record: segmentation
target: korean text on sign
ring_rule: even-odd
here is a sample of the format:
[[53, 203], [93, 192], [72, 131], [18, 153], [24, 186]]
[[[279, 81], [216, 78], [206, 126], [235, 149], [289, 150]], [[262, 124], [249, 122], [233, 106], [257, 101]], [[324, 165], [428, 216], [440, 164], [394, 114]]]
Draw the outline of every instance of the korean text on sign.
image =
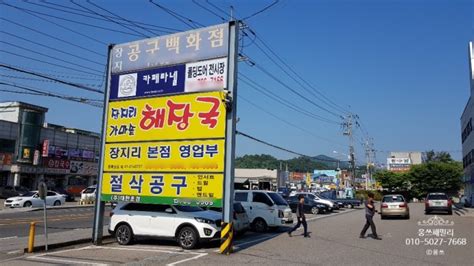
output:
[[106, 142], [145, 141], [152, 140], [188, 139], [223, 138], [225, 135], [225, 122], [226, 110], [223, 102], [224, 92], [210, 92], [208, 93], [193, 94], [170, 97], [149, 98], [116, 102], [110, 102], [108, 108], [108, 117]]

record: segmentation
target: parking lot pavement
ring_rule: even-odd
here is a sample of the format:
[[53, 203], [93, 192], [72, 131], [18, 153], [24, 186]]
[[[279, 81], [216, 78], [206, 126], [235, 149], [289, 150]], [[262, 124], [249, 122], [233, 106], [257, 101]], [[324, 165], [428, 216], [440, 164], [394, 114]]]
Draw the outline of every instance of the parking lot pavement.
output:
[[[182, 249], [173, 241], [145, 240], [137, 241], [134, 245], [126, 246], [120, 246], [112, 238], [105, 241], [103, 246], [82, 245], [62, 249], [47, 253], [41, 253], [30, 255], [26, 255], [12, 260], [0, 261], [0, 265], [20, 265], [63, 264], [115, 265], [113, 264], [132, 263], [155, 265], [174, 265], [178, 264], [183, 265], [199, 262], [203, 259], [225, 256], [218, 254], [219, 242], [210, 243], [203, 246], [201, 249], [188, 251]], [[272, 241], [277, 238], [286, 235], [287, 228], [283, 227], [275, 231], [262, 234], [252, 232], [248, 232], [241, 237], [235, 239], [234, 244], [234, 250], [237, 252], [228, 258], [238, 255], [242, 251], [251, 248], [267, 241]], [[307, 218], [309, 225], [321, 219], [327, 219], [338, 216], [343, 216], [348, 213], [356, 211], [356, 209], [339, 211], [329, 214], [316, 215], [308, 214]]]

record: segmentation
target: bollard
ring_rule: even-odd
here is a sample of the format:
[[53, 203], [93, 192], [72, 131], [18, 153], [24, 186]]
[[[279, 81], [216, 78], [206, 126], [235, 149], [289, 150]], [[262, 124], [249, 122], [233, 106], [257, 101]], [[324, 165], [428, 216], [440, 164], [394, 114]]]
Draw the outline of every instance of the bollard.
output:
[[29, 235], [28, 248], [28, 253], [32, 253], [34, 248], [35, 229], [36, 222], [31, 222], [30, 225]]

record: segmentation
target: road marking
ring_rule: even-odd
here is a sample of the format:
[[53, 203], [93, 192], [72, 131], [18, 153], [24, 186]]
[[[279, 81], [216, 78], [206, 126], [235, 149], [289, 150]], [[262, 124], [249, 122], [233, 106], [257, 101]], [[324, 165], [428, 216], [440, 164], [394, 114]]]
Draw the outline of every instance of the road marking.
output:
[[15, 250], [17, 251], [12, 251], [6, 253], [8, 254], [16, 254], [24, 252], [21, 250]]
[[41, 257], [37, 256], [39, 257], [28, 257], [28, 259], [33, 260], [42, 260], [48, 262], [55, 262], [71, 264], [78, 264], [91, 265], [102, 266], [106, 266], [109, 264], [98, 263], [90, 262], [75, 260], [61, 259], [45, 257]]
[[15, 239], [19, 237], [17, 236], [10, 236], [12, 237], [8, 237], [0, 238], [0, 240]]
[[207, 255], [209, 254], [207, 253], [200, 253], [200, 254], [194, 257], [177, 261], [173, 263], [167, 264], [167, 266], [172, 266], [185, 262], [198, 259]]

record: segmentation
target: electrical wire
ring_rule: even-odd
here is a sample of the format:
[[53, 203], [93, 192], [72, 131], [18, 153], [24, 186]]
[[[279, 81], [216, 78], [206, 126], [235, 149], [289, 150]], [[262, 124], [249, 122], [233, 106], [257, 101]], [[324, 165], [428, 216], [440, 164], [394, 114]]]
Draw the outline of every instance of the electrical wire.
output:
[[248, 103], [254, 107], [269, 115], [273, 117], [279, 121], [283, 122], [306, 133], [333, 144], [339, 145], [345, 147], [345, 145], [340, 144], [332, 140], [314, 134], [314, 133], [303, 128], [298, 125], [281, 118], [281, 117], [275, 115], [275, 114], [264, 109], [258, 105], [249, 100], [242, 96], [238, 96], [238, 98], [240, 98]]
[[0, 64], [0, 67], [17, 71], [22, 73], [40, 77], [43, 78], [52, 80], [59, 83], [73, 87], [84, 90], [94, 92], [101, 94], [105, 93], [103, 91], [91, 88], [78, 84], [65, 81], [48, 76], [41, 73], [36, 73], [31, 71], [23, 70], [18, 68], [3, 64]]
[[3, 17], [0, 17], [0, 19], [6, 21], [10, 23], [37, 33], [48, 37], [56, 40], [70, 45], [80, 49], [100, 56], [104, 58], [106, 58], [106, 56], [97, 52], [84, 47], [80, 46], [68, 41], [66, 41], [57, 37], [51, 35], [40, 31], [35, 29], [21, 24], [10, 20]]
[[201, 5], [198, 1], [194, 0], [192, 0], [193, 3], [199, 7], [200, 7], [210, 13], [216, 16], [222, 20], [223, 21], [227, 21], [226, 19], [215, 12], [209, 9], [203, 5]]
[[[192, 29], [195, 29], [197, 25], [201, 27], [205, 27], [204, 25], [189, 18], [183, 16], [161, 5], [156, 3], [152, 0], [149, 0], [150, 3], [164, 11], [180, 21], [188, 26]], [[191, 23], [195, 24], [193, 25], [189, 24]]]
[[73, 1], [75, 0], [70, 0], [70, 2], [84, 9], [85, 10], [87, 10], [101, 17], [105, 18], [109, 21], [120, 26], [130, 30], [142, 36], [142, 37], [149, 38], [149, 36], [142, 33], [134, 29], [120, 23], [112, 19], [106, 17], [86, 7], [75, 2]]
[[102, 66], [105, 64], [103, 63], [102, 63], [81, 57], [71, 53], [63, 51], [53, 47], [36, 42], [30, 39], [25, 38], [11, 33], [0, 30], [0, 33], [6, 34], [11, 36], [15, 38], [17, 38], [36, 45], [50, 49], [54, 51], [62, 53], [91, 63]]
[[241, 19], [242, 20], [247, 20], [260, 14], [264, 12], [275, 5], [279, 2], [279, 0], [275, 0], [275, 1], [261, 10], [250, 15]]
[[[1, 77], [9, 78], [14, 79], [25, 80], [34, 81], [51, 83], [55, 83], [55, 81], [45, 79], [37, 78], [31, 78], [19, 76], [10, 75], [6, 75], [0, 74]], [[99, 84], [92, 84], [78, 83], [79, 85], [92, 87], [96, 87], [100, 88], [103, 86]]]
[[29, 11], [25, 9], [19, 8], [15, 6], [11, 5], [5, 3], [5, 5], [16, 9], [35, 17], [48, 22], [58, 27], [62, 28], [79, 35], [96, 42], [104, 45], [108, 45], [108, 44], [97, 39], [93, 37], [89, 36], [77, 31], [60, 24], [57, 23], [42, 17], [38, 15], [33, 12]]

